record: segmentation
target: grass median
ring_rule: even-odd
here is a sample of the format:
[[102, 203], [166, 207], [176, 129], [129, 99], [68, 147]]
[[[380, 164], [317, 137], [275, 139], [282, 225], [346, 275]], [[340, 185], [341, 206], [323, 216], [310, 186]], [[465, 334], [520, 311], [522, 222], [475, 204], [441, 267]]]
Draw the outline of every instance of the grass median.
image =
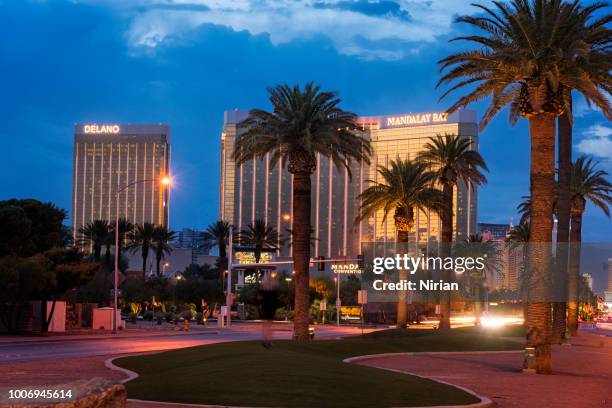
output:
[[271, 348], [263, 348], [261, 343], [252, 341], [223, 343], [170, 351], [153, 355], [129, 357], [116, 360], [115, 364], [139, 373], [140, 377], [126, 384], [129, 398], [171, 402], [261, 407], [370, 407], [454, 405], [465, 405], [479, 401], [475, 397], [457, 388], [417, 377], [354, 364], [346, 364], [341, 361], [348, 357], [370, 354], [402, 352], [471, 351], [513, 350], [522, 348], [520, 344], [501, 338], [500, 333], [492, 333], [474, 329], [455, 329], [448, 332], [429, 330], [389, 330], [338, 340], [326, 340], [303, 343], [276, 340]]

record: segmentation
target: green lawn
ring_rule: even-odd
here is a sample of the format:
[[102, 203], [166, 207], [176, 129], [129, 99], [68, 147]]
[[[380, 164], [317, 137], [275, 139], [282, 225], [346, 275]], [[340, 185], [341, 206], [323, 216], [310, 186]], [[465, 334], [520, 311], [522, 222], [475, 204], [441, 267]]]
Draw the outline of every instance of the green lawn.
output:
[[448, 333], [430, 330], [388, 330], [351, 338], [300, 343], [288, 341], [275, 341], [270, 349], [266, 349], [258, 342], [238, 342], [209, 345], [171, 351], [153, 355], [123, 358], [115, 361], [116, 364], [139, 373], [140, 377], [127, 384], [129, 398], [161, 401], [263, 407], [376, 407], [466, 404], [477, 402], [476, 398], [459, 389], [416, 377], [342, 362], [344, 358], [360, 355], [395, 352], [505, 350], [521, 349], [521, 345], [501, 339], [499, 335], [471, 329], [455, 329]]

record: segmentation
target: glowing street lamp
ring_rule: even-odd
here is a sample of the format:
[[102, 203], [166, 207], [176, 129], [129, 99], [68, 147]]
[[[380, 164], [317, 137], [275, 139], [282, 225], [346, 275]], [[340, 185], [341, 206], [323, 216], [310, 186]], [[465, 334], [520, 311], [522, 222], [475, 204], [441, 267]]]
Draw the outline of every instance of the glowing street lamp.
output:
[[[114, 285], [113, 296], [114, 300], [113, 305], [113, 318], [112, 333], [117, 334], [117, 322], [118, 300], [118, 286], [119, 264], [118, 254], [119, 250], [119, 197], [121, 193], [128, 189], [128, 188], [137, 184], [156, 181], [156, 179], [144, 179], [142, 180], [138, 180], [128, 184], [119, 189], [115, 193], [116, 216], [115, 219], [115, 245], [114, 268]], [[168, 176], [165, 176], [158, 181], [165, 186], [169, 186], [171, 181]]]

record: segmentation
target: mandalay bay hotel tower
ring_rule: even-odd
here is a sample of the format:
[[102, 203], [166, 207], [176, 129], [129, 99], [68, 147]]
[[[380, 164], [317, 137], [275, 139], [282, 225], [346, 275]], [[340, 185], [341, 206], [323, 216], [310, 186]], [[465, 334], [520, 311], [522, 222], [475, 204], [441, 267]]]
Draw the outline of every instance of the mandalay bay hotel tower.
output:
[[[72, 228], [75, 239], [79, 239], [79, 230], [82, 226], [99, 219], [111, 222], [115, 220], [118, 202], [119, 217], [127, 219], [134, 224], [150, 223], [167, 226], [169, 209], [169, 188], [160, 183], [161, 179], [169, 175], [170, 163], [170, 130], [167, 125], [87, 124], [76, 124], [74, 131], [74, 143]], [[117, 192], [128, 186], [121, 192], [117, 198]]]
[[[415, 159], [423, 149], [429, 138], [437, 135], [454, 134], [471, 139], [473, 148], [478, 150], [478, 130], [475, 110], [461, 110], [449, 115], [442, 113], [414, 113], [391, 115], [359, 117], [358, 122], [365, 130], [364, 136], [371, 141], [373, 152], [370, 165], [353, 162], [350, 179], [345, 169], [337, 170], [325, 156], [317, 156], [317, 168], [312, 177], [312, 221], [314, 238], [312, 256], [330, 258], [347, 257], [354, 258], [359, 254], [361, 242], [395, 242], [396, 234], [392, 215], [383, 223], [381, 213], [356, 225], [355, 221], [359, 208], [358, 195], [373, 182], [378, 180], [377, 166], [386, 166], [394, 159]], [[225, 112], [222, 140], [220, 208], [221, 218], [231, 223], [241, 230], [254, 220], [262, 219], [274, 226], [285, 237], [291, 235], [286, 231], [292, 228], [292, 176], [285, 166], [271, 168], [268, 157], [256, 159], [239, 166], [232, 160], [232, 152], [240, 132], [237, 124], [248, 115], [248, 111], [234, 110]], [[454, 196], [454, 223], [455, 239], [461, 240], [477, 231], [477, 191], [467, 188], [465, 184], [459, 183]], [[439, 240], [441, 228], [439, 217], [435, 214], [418, 211], [415, 215], [415, 227], [414, 237], [424, 249]], [[279, 256], [291, 256], [291, 244], [280, 245]]]

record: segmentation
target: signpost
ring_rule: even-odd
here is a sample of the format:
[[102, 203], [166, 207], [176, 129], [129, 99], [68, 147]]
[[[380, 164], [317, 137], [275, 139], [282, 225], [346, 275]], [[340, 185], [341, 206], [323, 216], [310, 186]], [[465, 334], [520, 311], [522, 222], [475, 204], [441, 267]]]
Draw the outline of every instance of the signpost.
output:
[[359, 290], [358, 293], [358, 303], [361, 307], [361, 327], [362, 335], [363, 335], [364, 318], [364, 314], [363, 312], [365, 303], [366, 305], [367, 303], [367, 291], [365, 290]]
[[327, 301], [326, 299], [322, 299], [319, 304], [319, 309], [322, 313], [322, 323], [325, 324], [325, 313], [327, 309]]

